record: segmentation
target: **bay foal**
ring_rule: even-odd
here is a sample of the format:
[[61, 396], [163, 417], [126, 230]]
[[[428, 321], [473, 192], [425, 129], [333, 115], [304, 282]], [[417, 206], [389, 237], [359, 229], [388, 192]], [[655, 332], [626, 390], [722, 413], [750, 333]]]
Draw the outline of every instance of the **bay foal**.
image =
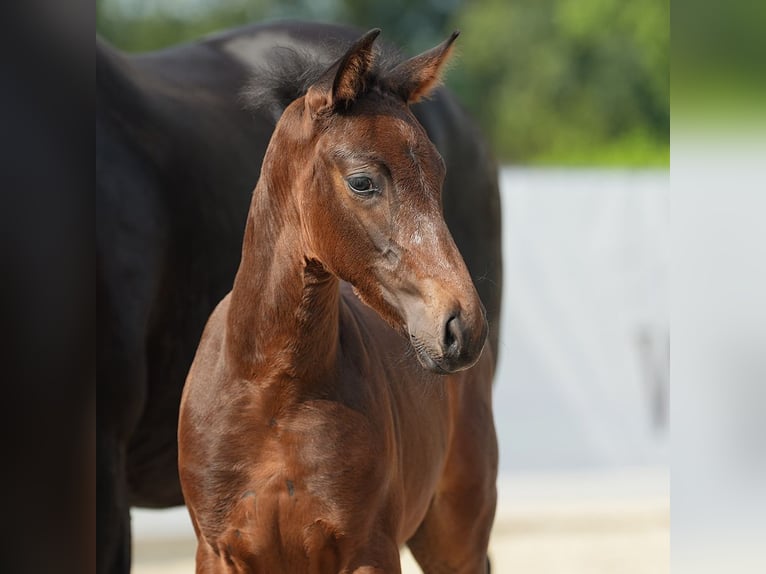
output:
[[198, 539], [197, 572], [400, 572], [399, 549], [405, 542], [426, 572], [484, 572], [496, 497], [497, 448], [491, 409], [492, 360], [484, 309], [442, 216], [440, 194], [446, 166], [407, 106], [427, 95], [436, 84], [456, 34], [436, 48], [390, 68], [377, 64], [373, 44], [379, 30], [365, 34], [299, 98], [286, 108], [270, 141], [248, 216], [240, 266], [232, 290], [215, 309], [204, 331], [182, 398], [179, 429], [179, 468], [183, 491]]

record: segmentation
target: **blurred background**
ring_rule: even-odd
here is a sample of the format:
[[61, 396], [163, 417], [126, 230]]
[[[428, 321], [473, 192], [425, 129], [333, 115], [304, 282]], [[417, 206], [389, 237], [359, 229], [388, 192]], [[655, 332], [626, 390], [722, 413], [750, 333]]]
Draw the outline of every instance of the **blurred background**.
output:
[[[496, 572], [575, 573], [660, 573], [669, 571], [668, 432], [669, 393], [668, 242], [669, 197], [669, 0], [386, 0], [97, 0], [97, 33], [120, 49], [134, 53], [158, 49], [237, 25], [278, 18], [300, 18], [383, 28], [383, 36], [409, 56], [439, 43], [451, 31], [459, 28], [458, 55], [445, 80], [489, 138], [499, 164], [503, 208], [505, 269], [501, 342], [495, 386], [495, 415], [501, 450], [498, 512], [491, 549]], [[192, 570], [194, 540], [184, 509], [165, 511], [134, 510], [135, 572], [179, 572]], [[417, 571], [408, 555], [404, 557], [405, 572]]]
[[476, 118], [492, 142], [497, 156], [504, 163], [544, 165], [654, 166], [669, 167], [669, 0], [387, 0], [383, 2], [372, 0], [97, 0], [97, 32], [116, 46], [130, 52], [153, 50], [190, 40], [224, 28], [276, 18], [298, 18], [382, 28], [384, 38], [400, 46], [405, 53], [413, 55], [440, 43], [454, 28], [463, 32], [457, 46], [459, 57], [445, 80]]

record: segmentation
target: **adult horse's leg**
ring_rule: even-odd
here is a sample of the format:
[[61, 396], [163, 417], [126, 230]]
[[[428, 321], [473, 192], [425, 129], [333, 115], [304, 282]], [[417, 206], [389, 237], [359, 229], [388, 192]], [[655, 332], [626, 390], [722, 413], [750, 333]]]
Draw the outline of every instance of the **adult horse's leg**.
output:
[[130, 517], [131, 493], [127, 472], [128, 462], [128, 444], [144, 409], [147, 383], [146, 366], [142, 329], [143, 304], [137, 304], [139, 297], [130, 298], [118, 293], [121, 289], [135, 288], [135, 284], [126, 286], [117, 281], [109, 281], [102, 275], [98, 282], [97, 406], [97, 570], [99, 574], [126, 573], [130, 571]]
[[[96, 500], [97, 506], [97, 573], [104, 574], [128, 573], [130, 569], [131, 541], [130, 532], [130, 503], [126, 471], [127, 449], [127, 437], [130, 428], [137, 418], [137, 411], [141, 402], [140, 378], [131, 382], [124, 379], [128, 374], [111, 372], [111, 377], [105, 379], [107, 373], [102, 371], [99, 375], [97, 418]], [[116, 388], [125, 385], [132, 386], [133, 390], [123, 388], [121, 393], [105, 387], [105, 383]]]
[[98, 308], [99, 334], [97, 362], [97, 431], [96, 499], [97, 505], [97, 570], [99, 574], [128, 573], [130, 569], [130, 503], [126, 470], [127, 460], [127, 442], [142, 410], [145, 394], [145, 363], [140, 344], [129, 342], [137, 340], [138, 333], [119, 320], [120, 315], [127, 320], [123, 311], [116, 309], [110, 303], [114, 298], [109, 296], [109, 290], [100, 282], [98, 293]]
[[453, 387], [451, 392], [464, 395], [454, 400], [453, 423], [455, 429], [443, 475], [425, 518], [408, 544], [414, 556], [426, 574], [448, 571], [469, 574], [485, 574], [488, 570], [487, 549], [496, 506], [497, 445], [491, 409], [490, 382], [485, 379], [476, 386], [465, 382], [461, 388]]
[[97, 570], [98, 574], [115, 573], [128, 573], [130, 569], [131, 540], [130, 535], [130, 520], [127, 487], [125, 477], [125, 445], [118, 439], [99, 430], [96, 441], [97, 445], [96, 492], [97, 506], [97, 530], [96, 534], [97, 562]]

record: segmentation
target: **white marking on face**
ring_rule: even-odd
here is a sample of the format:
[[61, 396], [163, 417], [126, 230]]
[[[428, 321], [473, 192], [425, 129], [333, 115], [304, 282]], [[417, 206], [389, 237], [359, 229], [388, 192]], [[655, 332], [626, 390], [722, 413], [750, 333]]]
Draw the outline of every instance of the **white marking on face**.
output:
[[[413, 222], [413, 230], [410, 235], [411, 246], [421, 246], [425, 245], [428, 249], [432, 249], [435, 253], [438, 240], [438, 228], [433, 219], [425, 215], [419, 215]], [[445, 270], [449, 267], [448, 263], [441, 258], [437, 258], [435, 262], [438, 267]]]

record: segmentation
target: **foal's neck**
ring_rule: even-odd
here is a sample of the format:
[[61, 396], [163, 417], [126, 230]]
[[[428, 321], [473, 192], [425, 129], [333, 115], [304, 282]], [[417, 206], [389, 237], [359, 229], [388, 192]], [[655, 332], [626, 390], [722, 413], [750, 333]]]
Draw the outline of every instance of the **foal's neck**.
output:
[[321, 378], [332, 375], [338, 348], [338, 320], [339, 290], [338, 279], [323, 268], [319, 262], [308, 258], [302, 246], [300, 216], [288, 189], [273, 189], [276, 185], [264, 170], [253, 197], [246, 227], [241, 262], [232, 290], [227, 320], [227, 358], [240, 376], [250, 379], [269, 380], [290, 380], [295, 384], [318, 385]]

